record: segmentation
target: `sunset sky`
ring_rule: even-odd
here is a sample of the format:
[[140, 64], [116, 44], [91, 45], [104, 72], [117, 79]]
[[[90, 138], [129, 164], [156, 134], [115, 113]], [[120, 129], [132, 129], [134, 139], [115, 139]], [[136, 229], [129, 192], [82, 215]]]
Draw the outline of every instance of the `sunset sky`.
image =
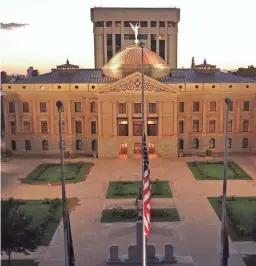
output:
[[93, 31], [93, 26], [90, 19], [90, 8], [95, 6], [114, 7], [177, 7], [181, 9], [181, 20], [179, 24], [178, 55], [178, 67], [189, 67], [191, 63], [191, 57], [195, 56], [196, 63], [201, 63], [206, 56], [208, 63], [215, 64], [222, 69], [229, 69], [256, 64], [256, 37], [255, 20], [256, 0], [237, 1], [233, 0], [162, 0], [156, 1], [120, 0], [47, 0], [2, 0], [1, 4], [0, 17], [2, 23], [30, 24], [22, 27], [13, 27], [13, 30], [1, 29], [1, 69], [10, 74], [25, 74], [28, 67], [32, 66], [41, 73], [48, 72], [57, 65], [64, 63], [68, 57], [71, 63], [78, 65], [82, 68], [94, 68]]

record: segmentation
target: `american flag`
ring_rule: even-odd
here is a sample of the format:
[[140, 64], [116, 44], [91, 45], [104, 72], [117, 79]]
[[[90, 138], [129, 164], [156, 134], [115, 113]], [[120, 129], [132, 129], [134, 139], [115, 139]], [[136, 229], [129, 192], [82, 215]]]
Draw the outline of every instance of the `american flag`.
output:
[[144, 233], [147, 238], [149, 237], [150, 225], [151, 212], [150, 207], [151, 193], [150, 176], [149, 163], [147, 147], [146, 142], [146, 138], [145, 133], [143, 137], [142, 136], [143, 154], [143, 164], [144, 168], [143, 183], [143, 203], [144, 215], [143, 219], [144, 229]]

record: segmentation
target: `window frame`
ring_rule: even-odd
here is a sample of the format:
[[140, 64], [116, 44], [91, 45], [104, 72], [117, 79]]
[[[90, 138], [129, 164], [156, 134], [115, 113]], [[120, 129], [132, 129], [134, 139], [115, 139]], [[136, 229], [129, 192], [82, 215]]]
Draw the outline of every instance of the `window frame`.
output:
[[47, 111], [47, 103], [45, 102], [40, 102], [40, 107], [39, 105], [40, 109], [40, 113], [46, 113]]
[[[199, 112], [200, 110], [200, 102], [198, 101], [193, 101], [193, 112]], [[199, 108], [194, 108], [197, 106]]]

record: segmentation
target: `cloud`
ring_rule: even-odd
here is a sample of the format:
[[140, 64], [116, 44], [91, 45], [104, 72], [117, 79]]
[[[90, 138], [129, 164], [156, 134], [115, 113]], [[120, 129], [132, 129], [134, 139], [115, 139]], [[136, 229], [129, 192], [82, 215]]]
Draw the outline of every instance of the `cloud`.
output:
[[23, 27], [27, 26], [28, 25], [30, 24], [25, 24], [15, 23], [11, 22], [13, 23], [1, 23], [1, 29], [6, 30], [12, 30], [16, 28]]

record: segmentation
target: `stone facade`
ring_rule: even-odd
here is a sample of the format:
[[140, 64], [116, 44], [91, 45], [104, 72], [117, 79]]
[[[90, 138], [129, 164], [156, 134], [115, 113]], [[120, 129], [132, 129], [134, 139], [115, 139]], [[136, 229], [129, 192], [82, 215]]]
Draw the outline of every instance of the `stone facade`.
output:
[[[4, 140], [8, 149], [18, 154], [28, 155], [59, 154], [58, 131], [58, 115], [56, 105], [56, 100], [63, 100], [64, 108], [62, 114], [65, 146], [65, 150], [73, 154], [89, 154], [98, 153], [99, 157], [106, 158], [116, 158], [123, 152], [129, 157], [133, 157], [141, 140], [141, 136], [134, 136], [133, 122], [141, 120], [141, 113], [135, 113], [134, 104], [141, 102], [141, 84], [136, 83], [141, 77], [141, 73], [137, 72], [110, 84], [62, 84], [3, 84], [5, 129]], [[212, 83], [179, 83], [165, 84], [145, 75], [145, 113], [146, 121], [145, 125], [146, 133], [148, 121], [155, 121], [157, 125], [156, 136], [147, 136], [148, 146], [153, 147], [150, 152], [162, 157], [177, 157], [179, 152], [188, 153], [199, 153], [211, 149], [213, 153], [222, 153], [224, 144], [225, 97], [229, 96], [233, 101], [233, 107], [230, 113], [231, 127], [229, 134], [230, 142], [229, 153], [256, 153], [256, 147], [256, 100], [256, 83]], [[128, 125], [128, 131], [126, 136], [119, 136], [119, 121], [125, 121]], [[42, 121], [47, 122], [47, 131], [42, 132]], [[150, 113], [149, 104], [154, 104], [157, 109]], [[125, 111], [120, 113], [120, 104], [125, 104]], [[96, 122], [95, 132], [92, 131], [92, 120]], [[48, 141], [48, 145], [43, 146], [43, 140]], [[198, 124], [195, 124], [194, 120], [198, 120]], [[194, 142], [198, 139], [198, 145]], [[210, 141], [214, 138], [214, 144]], [[247, 145], [244, 144], [247, 138]]]

